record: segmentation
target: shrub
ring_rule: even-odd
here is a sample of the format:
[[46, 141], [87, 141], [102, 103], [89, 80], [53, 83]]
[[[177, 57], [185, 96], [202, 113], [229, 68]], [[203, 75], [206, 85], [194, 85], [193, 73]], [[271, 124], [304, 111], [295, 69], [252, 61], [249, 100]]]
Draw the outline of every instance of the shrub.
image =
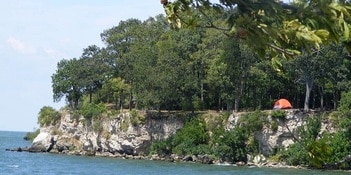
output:
[[173, 153], [180, 155], [197, 154], [208, 154], [212, 152], [208, 143], [210, 138], [208, 133], [206, 129], [206, 125], [204, 121], [198, 118], [194, 118], [186, 123], [184, 127], [176, 132], [176, 134], [163, 141], [153, 141], [150, 150], [150, 154], [154, 154], [156, 153], [160, 155], [167, 155]]
[[198, 97], [199, 96], [194, 95], [192, 100], [194, 101], [192, 103], [195, 110], [203, 110], [205, 106], [204, 102]]
[[304, 146], [299, 143], [296, 143], [291, 145], [285, 150], [280, 152], [281, 156], [279, 157], [289, 165], [297, 166], [298, 165], [308, 165], [309, 163], [309, 158], [308, 153], [304, 147]]
[[199, 144], [201, 145], [198, 145], [195, 147], [194, 148], [191, 152], [193, 155], [201, 155], [212, 154], [212, 151], [210, 145], [206, 144]]
[[80, 115], [78, 111], [73, 111], [71, 114], [71, 119], [77, 121], [79, 121], [81, 114]]
[[172, 140], [172, 137], [171, 137], [166, 140], [159, 141], [157, 140], [152, 142], [151, 146], [150, 147], [150, 155], [157, 154], [162, 156], [166, 155], [170, 155], [172, 152], [170, 148], [170, 145], [169, 140]]
[[286, 111], [282, 110], [273, 110], [271, 114], [272, 119], [276, 119], [284, 121], [286, 118], [286, 114], [287, 116]]
[[127, 131], [129, 126], [130, 120], [130, 118], [128, 117], [124, 117], [121, 122], [120, 125], [120, 129], [125, 132]]
[[238, 121], [238, 125], [246, 129], [251, 134], [257, 131], [263, 130], [262, 129], [264, 124], [267, 123], [267, 114], [264, 112], [259, 111], [255, 111], [255, 112], [248, 113], [240, 117], [240, 118]]
[[349, 111], [351, 108], [351, 91], [347, 92], [343, 92], [341, 96], [341, 98], [339, 102], [338, 111]]
[[80, 114], [84, 116], [84, 118], [89, 119], [96, 118], [100, 117], [103, 113], [107, 111], [106, 106], [103, 104], [85, 103], [87, 104], [83, 104], [79, 111]]
[[32, 132], [27, 132], [25, 136], [24, 137], [25, 140], [30, 141], [32, 142], [37, 136], [38, 134], [39, 136], [40, 130], [38, 129]]
[[208, 133], [206, 129], [206, 125], [204, 121], [200, 119], [192, 119], [192, 120], [186, 123], [184, 127], [180, 131], [175, 134], [174, 140], [176, 145], [181, 143], [185, 140], [189, 140], [193, 142], [195, 145], [204, 144], [208, 143], [209, 137]]
[[298, 134], [300, 135], [302, 143], [306, 145], [316, 140], [320, 130], [321, 126], [321, 121], [319, 117], [318, 116], [314, 116], [309, 118], [308, 119], [306, 126], [302, 126], [298, 128]]
[[57, 111], [53, 108], [49, 106], [45, 106], [41, 108], [38, 117], [38, 123], [41, 127], [44, 126], [52, 125], [57, 123], [60, 119], [60, 115], [58, 111]]
[[241, 161], [246, 162], [247, 162], [247, 157], [248, 151], [246, 143], [248, 139], [247, 135], [246, 130], [241, 127], [236, 127], [236, 128], [230, 131], [225, 131], [223, 128], [216, 131], [214, 134], [213, 152], [215, 156], [224, 161], [237, 162]]
[[270, 124], [270, 128], [273, 132], [277, 132], [279, 126], [277, 121], [272, 121]]
[[340, 131], [329, 135], [328, 140], [330, 140], [331, 154], [332, 156], [330, 157], [331, 161], [335, 162], [345, 158], [345, 156], [349, 155], [351, 151], [351, 146], [349, 134], [351, 134], [346, 131]]
[[223, 112], [225, 113], [220, 113], [219, 117], [214, 114], [208, 114], [205, 116], [207, 123], [207, 128], [210, 132], [211, 131], [215, 130], [224, 125], [225, 125], [228, 120], [228, 119], [230, 115], [230, 113], [228, 112]]
[[298, 128], [299, 137], [302, 138], [298, 142], [290, 146], [289, 146], [287, 150], [281, 152], [281, 157], [287, 164], [292, 165], [299, 165], [303, 164], [318, 168], [322, 168], [330, 159], [332, 156], [332, 150], [330, 144], [333, 139], [327, 135], [324, 135], [322, 138], [318, 139], [318, 135], [321, 127], [321, 122], [319, 117], [314, 116], [308, 119], [306, 126], [302, 126]]
[[133, 126], [136, 126], [134, 127], [141, 125], [139, 124], [144, 124], [145, 122], [145, 117], [144, 115], [140, 115], [137, 110], [134, 109], [130, 112], [131, 116], [131, 122]]

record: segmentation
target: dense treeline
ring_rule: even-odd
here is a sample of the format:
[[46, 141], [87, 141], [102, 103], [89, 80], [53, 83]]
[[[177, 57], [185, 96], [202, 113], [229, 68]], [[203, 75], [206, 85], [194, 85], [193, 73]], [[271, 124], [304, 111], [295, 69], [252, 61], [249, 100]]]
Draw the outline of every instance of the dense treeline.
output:
[[[121, 21], [118, 25], [102, 32], [101, 38], [105, 45], [101, 48], [94, 45], [86, 47], [79, 58], [65, 58], [58, 63], [56, 72], [52, 76], [52, 84], [54, 101], [59, 101], [64, 98], [72, 109], [80, 109], [79, 113], [87, 119], [93, 119], [106, 111], [106, 104], [112, 104], [115, 109], [126, 108], [164, 110], [204, 110], [209, 109], [235, 111], [271, 109], [275, 100], [285, 98], [292, 102], [293, 107], [307, 110], [311, 108], [328, 109], [335, 109], [334, 112], [308, 118], [307, 127], [300, 126], [298, 133], [299, 139], [287, 149], [279, 149], [271, 156], [290, 165], [306, 165], [319, 168], [335, 168], [350, 169], [350, 164], [345, 162], [351, 149], [350, 138], [350, 98], [351, 62], [349, 55], [339, 41], [349, 38], [349, 26], [343, 14], [350, 16], [343, 6], [337, 3], [325, 4], [330, 1], [317, 1], [306, 5], [296, 6], [300, 9], [296, 12], [286, 9], [275, 1], [262, 1], [262, 6], [257, 6], [256, 1], [248, 1], [252, 8], [240, 9], [241, 2], [226, 5], [240, 8], [233, 11], [224, 11], [220, 14], [190, 12], [186, 22], [192, 22], [190, 27], [175, 29], [167, 23], [167, 18], [161, 15], [142, 21], [135, 19]], [[230, 131], [224, 130], [223, 123], [228, 118], [226, 114], [217, 118], [212, 127], [206, 126], [201, 119], [194, 118], [173, 136], [165, 140], [152, 142], [151, 153], [164, 154], [208, 154], [222, 160], [234, 162], [241, 161], [247, 162], [247, 154], [259, 154], [254, 132], [261, 130], [266, 121], [267, 115], [260, 112], [255, 112], [245, 116], [238, 127]], [[38, 119], [40, 126], [49, 125], [58, 120], [56, 110], [45, 106], [40, 112]], [[336, 128], [335, 133], [320, 133], [321, 121], [329, 119]], [[169, 20], [178, 25], [178, 16], [167, 13]], [[194, 21], [200, 16], [211, 22], [201, 24], [202, 20]], [[327, 14], [316, 17], [314, 12], [319, 10]], [[229, 32], [215, 26], [227, 26], [231, 27]], [[177, 3], [166, 3], [166, 10]], [[203, 10], [209, 4], [203, 3], [198, 9]], [[302, 22], [293, 20], [293, 15]], [[255, 11], [257, 7], [265, 9]], [[323, 41], [338, 41], [332, 43]], [[265, 49], [271, 49], [269, 54]], [[268, 123], [272, 128], [274, 123]], [[231, 36], [232, 29], [236, 29]]]
[[271, 109], [274, 100], [285, 97], [290, 100], [295, 108], [320, 108], [335, 109], [340, 98], [341, 91], [348, 91], [350, 76], [350, 60], [343, 47], [336, 45], [325, 46], [319, 51], [307, 53], [283, 63], [283, 71], [279, 72], [273, 69], [270, 60], [258, 56], [238, 38], [227, 36], [218, 30], [200, 28], [196, 29], [182, 29], [174, 30], [167, 24], [164, 16], [160, 15], [143, 21], [132, 19], [122, 21], [116, 26], [104, 31], [101, 35], [102, 41], [106, 44], [102, 49], [93, 44], [84, 49], [81, 57], [61, 60], [57, 65], [57, 70], [52, 76], [52, 84], [55, 101], [59, 101], [64, 97], [72, 108], [77, 109], [84, 99], [91, 103], [112, 103], [118, 108], [124, 107], [142, 109], [169, 110], [200, 110], [204, 109], [227, 110], [240, 110]]

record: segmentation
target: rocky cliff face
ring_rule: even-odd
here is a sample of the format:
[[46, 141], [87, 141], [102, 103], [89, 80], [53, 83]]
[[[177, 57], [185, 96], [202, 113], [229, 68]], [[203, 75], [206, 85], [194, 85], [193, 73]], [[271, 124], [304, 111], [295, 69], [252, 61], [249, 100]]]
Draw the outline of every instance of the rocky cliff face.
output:
[[[125, 113], [99, 120], [89, 122], [82, 118], [78, 120], [73, 119], [72, 115], [66, 111], [62, 111], [61, 121], [54, 126], [41, 127], [39, 134], [34, 141], [32, 148], [33, 150], [65, 153], [69, 154], [86, 155], [96, 155], [116, 157], [123, 156], [144, 156], [148, 154], [152, 140], [161, 140], [167, 138], [184, 126], [185, 117], [180, 117], [175, 114], [144, 113], [142, 117], [144, 119], [135, 121], [135, 117], [129, 113]], [[286, 147], [295, 142], [294, 137], [297, 137], [297, 128], [306, 124], [308, 118], [307, 114], [299, 110], [288, 110], [285, 121], [276, 121], [275, 128], [270, 125], [265, 125], [262, 131], [256, 132], [256, 138], [259, 142], [260, 150], [263, 155], [268, 156], [278, 147]], [[234, 114], [229, 117], [226, 128], [230, 129], [235, 127], [238, 120], [241, 116], [240, 114]], [[333, 132], [333, 128], [327, 123], [322, 123], [322, 132], [326, 131]], [[271, 124], [273, 120], [269, 115], [268, 119]]]
[[[298, 139], [298, 127], [306, 125], [308, 118], [314, 113], [307, 113], [302, 110], [296, 109], [289, 110], [285, 110], [287, 114], [284, 120], [274, 119], [270, 115], [272, 111], [269, 111], [268, 124], [264, 125], [263, 130], [255, 133], [255, 138], [258, 139], [260, 152], [265, 156], [271, 155], [276, 149], [281, 148], [286, 148], [290, 145], [296, 142], [296, 139]], [[235, 115], [231, 115], [228, 120], [227, 128], [230, 129], [236, 126], [237, 122], [242, 115], [238, 114]], [[320, 133], [327, 132], [335, 132], [335, 130], [332, 126], [329, 121], [325, 121], [321, 123], [321, 128]]]
[[72, 119], [72, 115], [66, 111], [62, 111], [61, 121], [54, 126], [49, 126], [40, 128], [40, 133], [33, 142], [32, 149], [39, 151], [61, 152], [69, 154], [88, 155], [117, 156], [134, 155], [132, 156], [143, 155], [147, 155], [152, 141], [157, 140], [164, 139], [175, 133], [179, 129], [183, 127], [185, 120], [174, 114], [165, 115], [154, 113], [147, 113], [143, 114], [144, 122], [137, 119], [129, 113], [125, 113], [99, 120], [86, 121], [84, 118], [78, 120]]

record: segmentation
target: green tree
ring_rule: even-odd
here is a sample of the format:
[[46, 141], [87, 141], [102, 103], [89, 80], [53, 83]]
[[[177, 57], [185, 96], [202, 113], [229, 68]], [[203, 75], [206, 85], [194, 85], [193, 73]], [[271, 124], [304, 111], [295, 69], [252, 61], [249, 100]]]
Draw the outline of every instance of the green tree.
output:
[[63, 59], [57, 64], [57, 68], [56, 73], [55, 73], [51, 76], [52, 80], [53, 96], [54, 101], [57, 102], [61, 100], [61, 98], [65, 96], [69, 104], [73, 109], [77, 109], [78, 107], [79, 101], [83, 94], [84, 85], [83, 85], [81, 81], [83, 77], [81, 77], [80, 70], [81, 67], [78, 60], [74, 58], [70, 60]]
[[50, 125], [54, 125], [55, 124], [59, 121], [61, 116], [60, 115], [58, 111], [56, 111], [53, 107], [47, 106], [45, 106], [41, 108], [39, 113], [38, 116], [38, 124], [42, 127]]
[[137, 109], [138, 105], [142, 108], [149, 108], [155, 100], [156, 95], [155, 97], [154, 93], [157, 94], [153, 89], [157, 86], [155, 82], [157, 80], [158, 76], [155, 69], [157, 63], [158, 53], [158, 49], [156, 45], [160, 38], [163, 33], [169, 29], [168, 25], [165, 20], [164, 16], [159, 15], [154, 18], [150, 18], [143, 22], [136, 30], [138, 38], [130, 47], [130, 51], [127, 53], [128, 57], [133, 58], [133, 67], [131, 75], [133, 80], [131, 87], [133, 95], [133, 100], [135, 103]]
[[[222, 105], [222, 100], [221, 95], [225, 86], [224, 82], [223, 82], [219, 70], [221, 65], [218, 60], [219, 60], [223, 50], [222, 49], [221, 44], [225, 37], [220, 31], [214, 30], [205, 30], [203, 36], [201, 37], [201, 41], [197, 46], [198, 50], [191, 55], [191, 59], [193, 60], [193, 64], [197, 67], [198, 77], [198, 83], [200, 87], [200, 98], [201, 102], [206, 104], [206, 107], [210, 107], [217, 104], [217, 109], [221, 111]], [[219, 63], [219, 65], [216, 64]]]
[[222, 59], [225, 64], [227, 68], [225, 73], [228, 77], [230, 85], [230, 87], [234, 88], [226, 93], [233, 94], [234, 102], [234, 111], [239, 111], [239, 106], [241, 99], [244, 95], [244, 91], [246, 88], [247, 83], [250, 72], [250, 69], [255, 62], [257, 61], [257, 57], [248, 49], [246, 45], [232, 39], [225, 42], [224, 49], [227, 52], [223, 52]]
[[325, 52], [321, 54], [323, 59], [321, 60], [320, 73], [321, 76], [316, 80], [316, 84], [318, 87], [318, 92], [320, 96], [320, 106], [323, 110], [327, 102], [332, 103], [329, 104], [330, 108], [337, 109], [337, 103], [339, 100], [341, 91], [346, 91], [350, 88], [349, 73], [350, 62], [347, 51], [342, 45], [338, 44], [330, 44], [325, 50]]
[[130, 85], [125, 83], [121, 78], [112, 78], [103, 84], [102, 91], [103, 91], [102, 94], [107, 97], [105, 97], [106, 99], [113, 98], [111, 99], [115, 104], [116, 108], [123, 109], [124, 96], [130, 92]]
[[93, 92], [97, 92], [100, 88], [101, 89], [104, 82], [109, 77], [111, 73], [111, 71], [107, 65], [104, 61], [101, 49], [95, 45], [91, 45], [84, 49], [81, 58], [79, 59], [80, 67], [79, 72], [80, 70], [80, 80], [82, 84], [84, 87], [83, 91], [89, 95], [89, 101], [91, 104], [92, 100]]
[[[251, 0], [246, 1], [228, 0], [221, 1], [218, 3], [212, 3], [206, 0], [199, 0], [189, 1], [178, 0], [171, 2], [165, 1], [164, 6], [168, 19], [171, 22], [177, 27], [184, 25], [194, 27], [209, 27], [221, 30], [228, 34], [242, 39], [260, 55], [263, 56], [269, 55], [272, 60], [273, 66], [278, 70], [281, 68], [280, 57], [292, 57], [306, 51], [318, 50], [320, 46], [331, 41], [344, 41], [345, 46], [349, 46], [350, 30], [349, 24], [351, 19], [350, 12], [350, 7], [348, 1], [336, 1], [332, 0], [328, 1], [320, 0], [313, 1], [303, 0], [294, 1], [288, 4], [280, 1], [272, 0], [261, 1]], [[216, 11], [221, 14], [225, 14], [227, 18], [227, 26], [217, 26], [208, 15], [211, 11]]]
[[[112, 28], [103, 32], [101, 35], [102, 41], [107, 45], [106, 49], [109, 55], [108, 59], [109, 58], [114, 59], [110, 63], [114, 66], [116, 71], [114, 74], [115, 77], [120, 77], [125, 80], [129, 84], [133, 84], [134, 82], [133, 76], [134, 66], [135, 63], [138, 58], [134, 56], [131, 51], [131, 47], [140, 40], [144, 36], [139, 32], [142, 25], [141, 21], [137, 19], [129, 19], [126, 21], [121, 21], [118, 26]], [[129, 98], [129, 108], [131, 111], [133, 97], [132, 95], [132, 91], [130, 91]]]
[[167, 109], [177, 109], [181, 108], [187, 110], [194, 110], [193, 101], [193, 96], [196, 96], [200, 90], [197, 84], [198, 80], [192, 63], [190, 58], [192, 53], [196, 51], [201, 37], [201, 31], [191, 31], [187, 29], [183, 29], [178, 31], [168, 31], [163, 34], [157, 44], [158, 52], [158, 57], [156, 71], [158, 76], [157, 83], [160, 87], [158, 96], [162, 106], [163, 106]]
[[295, 82], [298, 82], [305, 85], [305, 91], [304, 110], [309, 110], [311, 102], [311, 94], [315, 84], [318, 83], [319, 87], [320, 98], [321, 100], [319, 105], [323, 108], [323, 89], [328, 88], [332, 88], [331, 86], [327, 87], [328, 83], [332, 83], [334, 87], [334, 91], [341, 88], [338, 82], [343, 82], [344, 82], [348, 71], [346, 67], [345, 62], [347, 57], [342, 47], [338, 47], [334, 45], [330, 45], [328, 46], [321, 47], [321, 49], [312, 53], [306, 53], [294, 59], [289, 61], [288, 66], [288, 71], [291, 72], [291, 77], [295, 78]]

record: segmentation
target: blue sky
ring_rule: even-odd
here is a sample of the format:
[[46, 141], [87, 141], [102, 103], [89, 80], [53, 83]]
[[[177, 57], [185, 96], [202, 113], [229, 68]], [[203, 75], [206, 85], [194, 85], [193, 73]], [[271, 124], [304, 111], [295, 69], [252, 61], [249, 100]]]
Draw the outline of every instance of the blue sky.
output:
[[38, 112], [42, 106], [51, 106], [58, 109], [64, 105], [64, 99], [59, 103], [53, 103], [51, 84], [51, 75], [55, 72], [57, 62], [64, 58], [68, 59], [81, 56], [83, 48], [93, 44], [103, 47], [99, 34], [105, 30], [117, 25], [122, 20], [126, 20], [130, 18], [136, 18], [142, 20], [155, 16], [164, 12], [159, 0], [49, 0], [1, 0], [0, 5], [0, 96], [0, 130], [15, 131], [33, 131], [34, 128], [38, 128], [37, 121]]

